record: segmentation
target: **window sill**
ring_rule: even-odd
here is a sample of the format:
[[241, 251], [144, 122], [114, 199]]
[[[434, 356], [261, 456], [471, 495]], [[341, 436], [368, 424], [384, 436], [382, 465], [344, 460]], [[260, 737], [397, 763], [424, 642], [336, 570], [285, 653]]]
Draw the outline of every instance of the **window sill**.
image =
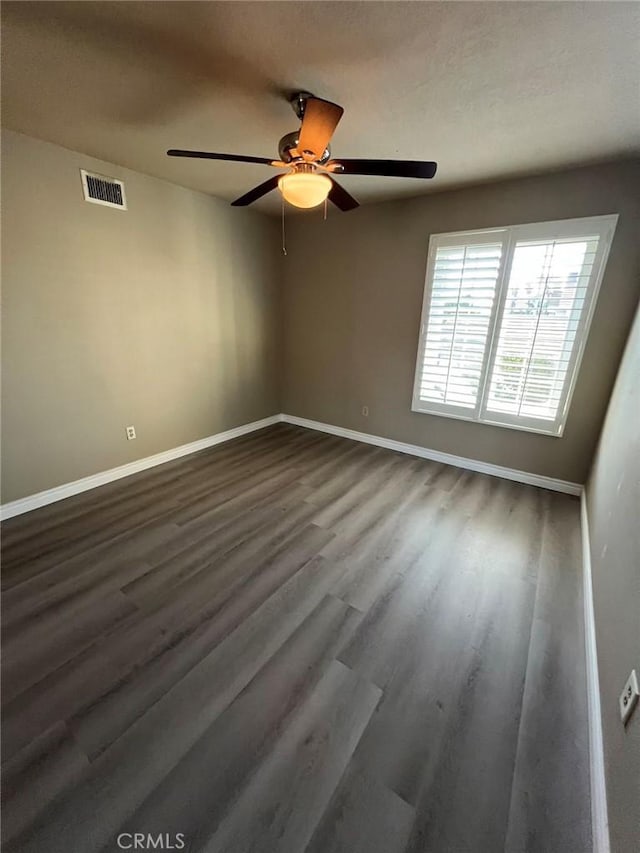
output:
[[527, 432], [554, 438], [561, 438], [564, 430], [564, 423], [557, 430], [552, 428], [548, 429], [537, 427], [518, 424], [513, 424], [490, 420], [485, 418], [481, 419], [459, 413], [443, 412], [432, 410], [422, 407], [417, 407], [415, 404], [411, 406], [411, 411], [415, 413], [463, 421], [480, 425], [514, 430]]

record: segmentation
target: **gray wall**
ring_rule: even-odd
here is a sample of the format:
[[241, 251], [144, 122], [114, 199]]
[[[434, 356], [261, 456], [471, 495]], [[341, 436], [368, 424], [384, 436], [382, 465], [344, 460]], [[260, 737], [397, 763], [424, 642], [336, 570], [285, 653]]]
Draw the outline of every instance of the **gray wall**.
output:
[[[278, 297], [281, 264], [277, 223], [255, 213], [230, 208], [227, 203], [12, 132], [3, 132], [3, 314], [2, 501], [6, 502], [278, 412]], [[129, 210], [124, 212], [84, 202], [78, 168], [82, 167], [125, 180]], [[134, 424], [139, 438], [127, 443], [124, 426]]]
[[631, 334], [609, 406], [592, 471], [587, 486], [587, 503], [589, 520], [594, 603], [611, 842], [612, 853], [640, 850], [640, 706], [624, 729], [618, 711], [618, 697], [630, 672], [634, 667], [640, 678], [640, 309]]
[[[331, 209], [326, 224], [317, 210], [290, 220], [285, 260], [283, 412], [334, 424], [508, 467], [581, 483], [585, 482], [639, 292], [640, 252], [640, 161], [630, 161], [436, 194], [407, 201], [366, 206], [344, 215]], [[612, 213], [621, 214], [564, 436], [557, 438], [410, 412], [429, 234]], [[360, 414], [364, 404], [371, 410], [368, 419]], [[348, 185], [357, 198], [357, 178]]]
[[[310, 212], [288, 219], [288, 257], [279, 254], [279, 223], [248, 211], [232, 209], [224, 202], [9, 131], [3, 133], [3, 446], [2, 495], [3, 503], [281, 411], [544, 475], [581, 482], [586, 478], [639, 290], [640, 163], [624, 162], [364, 207], [349, 214]], [[410, 405], [429, 233], [606, 213], [621, 214], [565, 434], [561, 439], [412, 413]], [[78, 169], [82, 167], [125, 179], [129, 210], [123, 212], [83, 202]], [[127, 443], [123, 427], [134, 423], [139, 439]], [[362, 405], [369, 405], [370, 417], [361, 416]]]

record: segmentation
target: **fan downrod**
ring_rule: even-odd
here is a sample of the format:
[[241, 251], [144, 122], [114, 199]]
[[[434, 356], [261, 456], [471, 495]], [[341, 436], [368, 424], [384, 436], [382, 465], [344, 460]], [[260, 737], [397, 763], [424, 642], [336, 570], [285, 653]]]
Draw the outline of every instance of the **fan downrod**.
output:
[[307, 100], [314, 97], [311, 93], [304, 91], [300, 92], [297, 92], [292, 95], [289, 100], [291, 107], [300, 121], [303, 119]]

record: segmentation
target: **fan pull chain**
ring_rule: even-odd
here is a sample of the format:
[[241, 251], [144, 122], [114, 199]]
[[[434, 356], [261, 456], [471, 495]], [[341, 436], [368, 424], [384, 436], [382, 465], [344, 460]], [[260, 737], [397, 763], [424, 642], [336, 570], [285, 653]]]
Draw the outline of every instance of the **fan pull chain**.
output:
[[282, 252], [285, 257], [287, 254], [285, 238], [285, 206], [284, 197], [280, 197], [282, 198]]

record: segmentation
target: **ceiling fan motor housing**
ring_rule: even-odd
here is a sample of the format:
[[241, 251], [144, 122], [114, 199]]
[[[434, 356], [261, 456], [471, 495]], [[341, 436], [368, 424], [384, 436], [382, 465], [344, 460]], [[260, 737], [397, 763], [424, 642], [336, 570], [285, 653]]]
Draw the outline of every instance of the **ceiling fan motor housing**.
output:
[[[279, 158], [286, 163], [291, 163], [302, 158], [296, 155], [292, 154], [292, 151], [297, 151], [299, 140], [300, 131], [296, 130], [283, 136], [280, 140], [278, 146]], [[321, 158], [316, 161], [321, 164], [327, 163], [331, 156], [330, 147], [327, 147], [324, 152]]]

